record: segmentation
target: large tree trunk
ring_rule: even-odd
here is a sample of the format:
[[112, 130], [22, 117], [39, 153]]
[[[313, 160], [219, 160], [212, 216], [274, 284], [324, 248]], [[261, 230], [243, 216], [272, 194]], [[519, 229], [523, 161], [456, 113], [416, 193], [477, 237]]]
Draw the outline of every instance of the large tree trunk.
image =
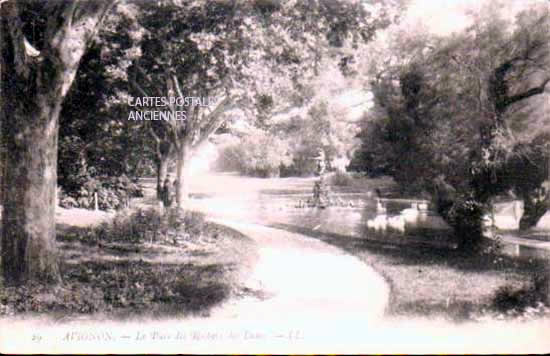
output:
[[157, 159], [157, 200], [162, 200], [163, 198], [162, 199], [163, 184], [167, 176], [168, 172], [168, 165], [169, 161], [167, 156], [163, 156]]
[[62, 103], [75, 77], [80, 60], [100, 21], [111, 4], [104, 2], [84, 2], [74, 1], [45, 3], [43, 11], [50, 17], [44, 36], [44, 44], [40, 51], [32, 47], [23, 32], [23, 23], [19, 16], [19, 3], [8, 1], [1, 4], [1, 42], [2, 74], [3, 117], [11, 120], [3, 120], [2, 137], [7, 146], [7, 164], [6, 175], [2, 185], [4, 200], [4, 209], [2, 217], [2, 262], [4, 279], [7, 284], [18, 285], [31, 281], [46, 282], [56, 282], [60, 280], [55, 239], [55, 195], [57, 176], [57, 143], [59, 115]]
[[178, 208], [184, 208], [186, 202], [188, 198], [189, 190], [188, 192], [190, 174], [189, 176], [189, 159], [191, 158], [192, 154], [191, 148], [184, 144], [182, 144], [178, 149], [177, 153], [176, 164], [176, 177], [177, 181], [176, 192], [176, 202]]
[[[2, 257], [4, 277], [8, 284], [19, 284], [26, 280], [39, 280], [47, 282], [58, 282], [59, 272], [57, 267], [55, 239], [55, 193], [57, 177], [57, 131], [58, 119], [61, 101], [43, 94], [37, 98], [19, 99], [12, 111], [14, 121], [4, 123], [3, 138], [7, 144], [8, 151], [6, 176], [3, 182], [4, 204], [2, 247]], [[31, 114], [25, 110], [29, 107], [35, 108]], [[32, 126], [26, 125], [32, 117]]]

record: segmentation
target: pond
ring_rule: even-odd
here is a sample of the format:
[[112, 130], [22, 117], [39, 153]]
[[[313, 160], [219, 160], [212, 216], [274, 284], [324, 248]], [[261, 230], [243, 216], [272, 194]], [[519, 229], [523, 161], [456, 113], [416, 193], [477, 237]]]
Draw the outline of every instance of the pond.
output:
[[[457, 244], [451, 228], [434, 212], [429, 208], [427, 212], [407, 221], [396, 229], [389, 222], [398, 221], [403, 210], [411, 208], [411, 203], [404, 200], [391, 200], [387, 202], [385, 214], [378, 213], [374, 190], [381, 184], [379, 180], [369, 180], [362, 188], [346, 187], [333, 187], [331, 195], [344, 202], [345, 207], [328, 207], [324, 209], [303, 207], [306, 200], [311, 197], [315, 178], [275, 178], [267, 179], [243, 177], [229, 174], [205, 175], [196, 181], [192, 187], [192, 208], [205, 212], [214, 217], [261, 224], [301, 232], [306, 235], [327, 234], [341, 238], [356, 238], [398, 245], [427, 245], [446, 248], [454, 248]], [[548, 244], [548, 238], [533, 240], [520, 239], [524, 236], [512, 231], [507, 231], [502, 242], [502, 253], [515, 256], [530, 258], [535, 257], [550, 258], [550, 248], [540, 248], [542, 244]]]
[[241, 178], [249, 183], [249, 189], [242, 190], [238, 187], [247, 183], [237, 181], [232, 176], [224, 185], [231, 191], [216, 192], [211, 195], [198, 193], [193, 207], [217, 217], [288, 228], [299, 228], [306, 233], [326, 233], [343, 237], [367, 239], [399, 244], [426, 244], [443, 247], [456, 247], [451, 228], [438, 216], [433, 211], [428, 211], [415, 219], [408, 219], [403, 225], [401, 230], [392, 229], [391, 223], [382, 228], [375, 229], [368, 226], [369, 220], [378, 219], [392, 220], [399, 217], [403, 210], [411, 207], [411, 203], [403, 202], [387, 202], [385, 215], [378, 213], [376, 200], [371, 190], [355, 191], [348, 189], [344, 192], [333, 189], [331, 196], [339, 200], [344, 206], [331, 206], [326, 208], [306, 207], [304, 203], [312, 194], [314, 178], [288, 178], [278, 180], [268, 179], [262, 184], [253, 178]]

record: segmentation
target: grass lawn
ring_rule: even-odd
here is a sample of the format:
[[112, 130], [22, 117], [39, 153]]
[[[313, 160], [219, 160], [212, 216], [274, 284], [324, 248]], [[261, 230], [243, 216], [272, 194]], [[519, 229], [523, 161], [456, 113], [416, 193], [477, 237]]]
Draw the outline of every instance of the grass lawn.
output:
[[0, 315], [9, 316], [47, 312], [56, 319], [70, 320], [87, 316], [92, 319], [121, 319], [202, 316], [208, 315], [211, 308], [219, 304], [235, 293], [242, 294], [244, 289], [239, 285], [244, 275], [248, 273], [257, 257], [255, 242], [231, 229], [199, 219], [193, 222], [193, 234], [185, 233], [180, 239], [159, 237], [156, 241], [98, 238], [98, 231], [115, 232], [109, 224], [89, 227], [58, 225], [58, 237], [60, 269], [63, 282], [55, 287], [34, 285], [16, 288], [0, 286]]
[[489, 316], [499, 318], [527, 318], [548, 313], [548, 308], [535, 300], [534, 285], [534, 276], [546, 274], [544, 262], [539, 260], [519, 260], [504, 256], [483, 255], [479, 256], [465, 255], [453, 250], [414, 245], [396, 245], [363, 239], [320, 232], [277, 223], [276, 227], [311, 236], [339, 247], [370, 265], [386, 279], [391, 288], [388, 316], [420, 316], [439, 317], [455, 321], [466, 321], [482, 319]]
[[526, 293], [534, 288], [533, 278], [536, 273], [544, 271], [540, 261], [518, 261], [506, 256], [465, 256], [455, 251], [412, 246], [395, 248], [369, 246], [365, 245], [352, 248], [354, 254], [372, 266], [388, 280], [391, 288], [390, 313], [396, 315], [418, 315], [441, 316], [458, 321], [474, 319], [489, 312], [496, 313], [506, 312], [510, 316], [519, 316], [527, 305], [523, 306], [527, 301], [522, 300], [522, 293]]

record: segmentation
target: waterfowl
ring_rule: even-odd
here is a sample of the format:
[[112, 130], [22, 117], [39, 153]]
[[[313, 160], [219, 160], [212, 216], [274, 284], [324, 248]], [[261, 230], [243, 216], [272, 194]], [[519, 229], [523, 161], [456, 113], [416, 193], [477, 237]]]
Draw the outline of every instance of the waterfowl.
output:
[[420, 212], [419, 212], [417, 203], [412, 203], [410, 208], [405, 209], [401, 211], [400, 215], [403, 217], [406, 222], [412, 222], [416, 221], [418, 217]]
[[399, 215], [391, 217], [388, 220], [388, 224], [391, 228], [400, 232], [403, 233], [405, 232], [405, 226], [406, 222], [404, 217], [402, 215]]
[[377, 215], [374, 219], [371, 219], [367, 221], [367, 227], [371, 228], [377, 231], [384, 230], [387, 228], [388, 221], [387, 216], [388, 215], [383, 214], [379, 214], [381, 215]]
[[382, 214], [387, 212], [387, 210], [385, 206], [383, 205], [379, 199], [377, 199], [376, 202], [376, 209], [377, 213]]

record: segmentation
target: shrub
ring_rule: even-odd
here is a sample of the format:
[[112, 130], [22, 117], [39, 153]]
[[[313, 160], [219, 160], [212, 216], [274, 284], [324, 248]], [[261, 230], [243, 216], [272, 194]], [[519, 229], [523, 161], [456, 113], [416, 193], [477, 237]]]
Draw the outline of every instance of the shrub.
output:
[[528, 307], [535, 306], [538, 298], [533, 294], [531, 288], [518, 289], [510, 286], [503, 286], [496, 291], [491, 303], [491, 308], [495, 311], [501, 313], [521, 313]]
[[499, 313], [516, 314], [522, 314], [527, 308], [531, 308], [546, 304], [548, 304], [548, 296], [549, 276], [539, 271], [533, 275], [531, 283], [528, 287], [521, 288], [517, 288], [507, 285], [500, 287], [495, 293], [491, 301], [491, 309]]
[[165, 215], [154, 209], [140, 209], [132, 211], [128, 209], [118, 212], [110, 222], [104, 222], [93, 230], [92, 234], [89, 235], [89, 239], [96, 241], [109, 241], [137, 243], [152, 241], [168, 240], [173, 243], [180, 239], [186, 239], [192, 236], [199, 236], [203, 234], [205, 229], [206, 224], [203, 213], [183, 211], [176, 208], [167, 210]]
[[103, 241], [108, 241], [131, 242], [138, 243], [144, 241], [148, 238], [152, 240], [156, 238], [160, 231], [162, 217], [158, 212], [153, 209], [143, 210], [145, 209], [139, 209], [135, 211], [125, 210], [118, 212], [110, 222], [104, 222], [93, 230], [93, 236], [96, 240]]
[[259, 133], [242, 139], [242, 142], [231, 144], [222, 149], [216, 165], [221, 170], [235, 170], [244, 175], [263, 177], [272, 177], [279, 176], [279, 170], [282, 165], [289, 165], [291, 162], [291, 158], [288, 152], [287, 144], [282, 140], [275, 138], [263, 133]]
[[354, 183], [354, 177], [348, 173], [339, 171], [337, 171], [329, 177], [329, 184], [335, 186], [348, 187], [353, 185]]
[[91, 209], [95, 207], [95, 199], [94, 194], [97, 193], [98, 207], [103, 210], [114, 209], [120, 209], [127, 206], [130, 198], [144, 196], [141, 187], [124, 175], [117, 177], [102, 177], [98, 178], [90, 177], [77, 187], [73, 186], [73, 190], [66, 191], [62, 189], [62, 193], [58, 196], [60, 206], [67, 208], [77, 207]]
[[58, 205], [64, 208], [73, 208], [78, 207], [78, 203], [76, 199], [66, 194], [64, 190], [60, 187], [58, 185], [57, 190], [57, 195]]

